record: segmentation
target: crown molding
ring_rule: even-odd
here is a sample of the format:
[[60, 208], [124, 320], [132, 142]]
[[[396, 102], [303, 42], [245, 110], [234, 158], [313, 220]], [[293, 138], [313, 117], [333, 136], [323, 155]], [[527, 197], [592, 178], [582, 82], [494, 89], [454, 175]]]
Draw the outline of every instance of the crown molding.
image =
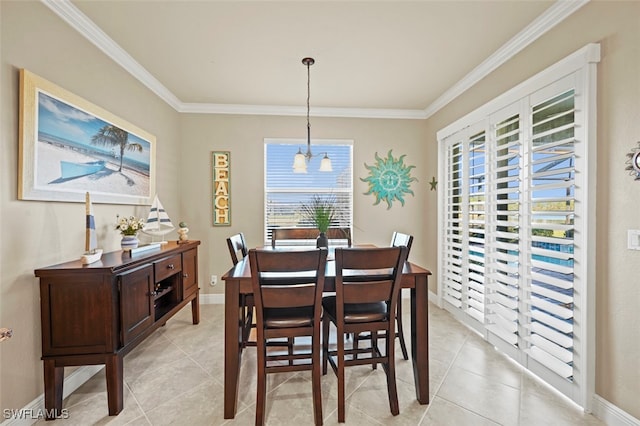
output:
[[[230, 104], [192, 103], [182, 103], [178, 111], [185, 113], [222, 114], [257, 115], [298, 116], [306, 116], [306, 108], [297, 106], [252, 105]], [[424, 119], [424, 110], [393, 109], [318, 107], [310, 107], [310, 116], [317, 117], [352, 118], [381, 118], [404, 119]]]
[[510, 59], [540, 37], [591, 0], [558, 0], [536, 19], [469, 73], [445, 92], [424, 110], [424, 119], [429, 118], [445, 106]]
[[[426, 119], [433, 115], [497, 68], [506, 62], [564, 19], [586, 4], [590, 0], [558, 0], [524, 29], [459, 81], [423, 110], [407, 109], [343, 108], [316, 107], [311, 109], [310, 114], [316, 117], [362, 118], [411, 119]], [[306, 110], [302, 107], [266, 105], [215, 104], [207, 103], [184, 103], [159, 81], [68, 0], [40, 0], [50, 9], [113, 60], [178, 112], [185, 113], [295, 116], [306, 115]]]
[[92, 21], [72, 4], [70, 0], [40, 0], [61, 18], [109, 57], [122, 67], [173, 108], [177, 110], [182, 103], [177, 97], [132, 57], [103, 31]]

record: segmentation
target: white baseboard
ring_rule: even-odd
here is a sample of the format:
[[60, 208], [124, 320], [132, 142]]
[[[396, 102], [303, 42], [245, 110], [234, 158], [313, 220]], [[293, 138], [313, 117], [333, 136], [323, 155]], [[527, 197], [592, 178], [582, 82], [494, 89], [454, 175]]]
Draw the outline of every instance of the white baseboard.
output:
[[592, 406], [592, 414], [609, 426], [640, 426], [640, 420], [632, 416], [598, 395], [594, 395]]
[[[40, 419], [44, 418], [45, 409], [44, 400], [44, 394], [42, 394], [32, 401], [26, 406], [11, 415], [3, 422], [0, 425], [5, 426], [29, 426], [35, 423]], [[97, 373], [104, 368], [104, 365], [92, 365], [80, 367], [64, 379], [63, 392], [63, 399], [67, 397]], [[2, 415], [5, 416], [12, 413], [7, 413], [3, 411]]]
[[199, 296], [200, 304], [224, 304], [224, 294], [200, 294]]

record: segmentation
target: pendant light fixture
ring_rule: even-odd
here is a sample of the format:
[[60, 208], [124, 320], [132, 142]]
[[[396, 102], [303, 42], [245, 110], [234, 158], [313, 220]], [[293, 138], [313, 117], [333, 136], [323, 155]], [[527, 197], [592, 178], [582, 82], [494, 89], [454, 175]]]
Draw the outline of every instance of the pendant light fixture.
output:
[[[293, 169], [294, 173], [307, 173], [307, 164], [311, 159], [314, 156], [311, 151], [310, 124], [310, 66], [314, 64], [315, 60], [310, 57], [302, 58], [302, 63], [307, 66], [307, 152], [303, 154], [300, 147], [294, 158]], [[332, 172], [332, 166], [331, 161], [326, 152], [321, 161], [319, 171], [324, 172]]]

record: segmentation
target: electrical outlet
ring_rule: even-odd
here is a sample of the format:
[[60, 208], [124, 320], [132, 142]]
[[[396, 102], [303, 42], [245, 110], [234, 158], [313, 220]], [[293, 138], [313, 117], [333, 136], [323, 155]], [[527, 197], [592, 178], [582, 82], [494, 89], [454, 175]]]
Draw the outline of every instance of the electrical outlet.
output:
[[211, 275], [211, 277], [210, 282], [211, 286], [215, 286], [217, 283], [217, 277], [218, 279], [217, 275]]
[[628, 244], [627, 248], [630, 250], [640, 250], [640, 230], [628, 230]]

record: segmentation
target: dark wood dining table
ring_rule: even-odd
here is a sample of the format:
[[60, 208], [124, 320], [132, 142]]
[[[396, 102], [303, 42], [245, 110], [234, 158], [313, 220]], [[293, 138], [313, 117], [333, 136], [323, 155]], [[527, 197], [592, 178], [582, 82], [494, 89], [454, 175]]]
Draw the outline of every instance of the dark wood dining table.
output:
[[[243, 347], [242, 342], [242, 331], [245, 327], [241, 304], [241, 295], [252, 294], [251, 272], [247, 256], [223, 275], [222, 279], [225, 283], [225, 354], [224, 377], [224, 419], [234, 418], [237, 411], [237, 405], [239, 388], [238, 384]], [[429, 404], [429, 366], [428, 343], [428, 278], [430, 271], [411, 262], [406, 262], [403, 270], [402, 287], [410, 289], [411, 354], [416, 392], [416, 398], [420, 404]], [[328, 260], [325, 276], [325, 292], [335, 292], [335, 264], [334, 260]], [[288, 249], [282, 247], [276, 249]]]

